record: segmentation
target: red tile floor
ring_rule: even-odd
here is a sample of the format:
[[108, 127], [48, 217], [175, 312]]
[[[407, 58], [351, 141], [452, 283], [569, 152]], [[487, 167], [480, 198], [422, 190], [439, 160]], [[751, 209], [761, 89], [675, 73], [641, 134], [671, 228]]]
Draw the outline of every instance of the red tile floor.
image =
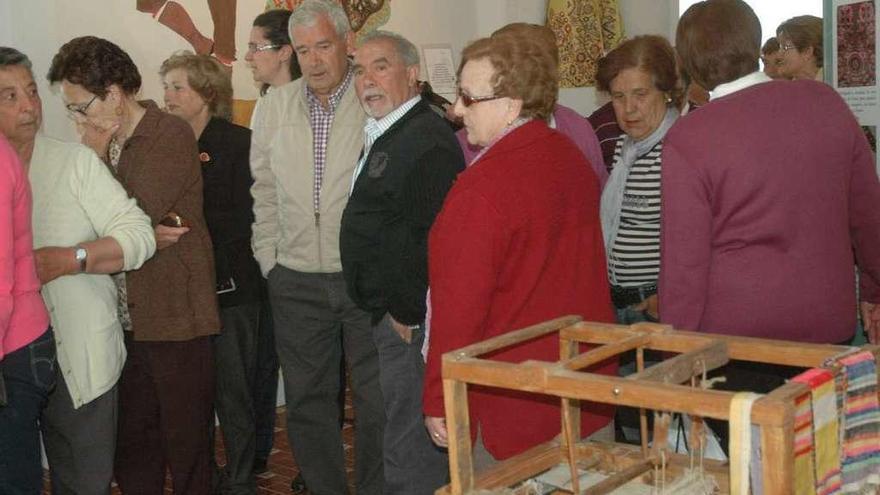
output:
[[[269, 459], [267, 472], [257, 476], [257, 494], [276, 494], [291, 495], [290, 484], [299, 471], [294, 460], [288, 443], [285, 418], [285, 407], [280, 407], [277, 412], [276, 420], [274, 446]], [[352, 450], [353, 432], [353, 417], [349, 396], [347, 401], [345, 415], [346, 420], [343, 426], [343, 437], [346, 456], [346, 466], [349, 477], [350, 491], [354, 492], [352, 475], [353, 471], [353, 454]], [[221, 464], [225, 463], [225, 456], [222, 444], [221, 435], [218, 429], [217, 436], [217, 462]], [[44, 495], [50, 495], [50, 484], [47, 470], [44, 474]], [[172, 494], [170, 478], [166, 482], [165, 493]], [[115, 483], [112, 491], [112, 495], [122, 495]]]

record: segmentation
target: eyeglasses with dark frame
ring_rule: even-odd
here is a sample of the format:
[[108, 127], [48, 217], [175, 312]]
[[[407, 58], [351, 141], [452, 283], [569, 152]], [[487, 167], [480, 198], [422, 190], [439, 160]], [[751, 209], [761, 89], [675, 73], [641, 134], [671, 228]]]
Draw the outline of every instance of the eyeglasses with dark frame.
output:
[[502, 95], [494, 95], [490, 96], [474, 97], [466, 94], [459, 89], [457, 94], [459, 99], [461, 99], [462, 103], [465, 107], [469, 107], [474, 104], [477, 103], [499, 99], [505, 97]]
[[81, 104], [79, 105], [71, 103], [66, 105], [66, 108], [69, 114], [69, 116], [74, 117], [78, 116], [87, 117], [87, 111], [98, 96], [94, 95], [92, 99], [85, 104]]
[[248, 52], [253, 53], [260, 52], [271, 49], [277, 49], [282, 47], [284, 45], [276, 44], [272, 44], [258, 45], [254, 43], [248, 43], [247, 48], [248, 48]]

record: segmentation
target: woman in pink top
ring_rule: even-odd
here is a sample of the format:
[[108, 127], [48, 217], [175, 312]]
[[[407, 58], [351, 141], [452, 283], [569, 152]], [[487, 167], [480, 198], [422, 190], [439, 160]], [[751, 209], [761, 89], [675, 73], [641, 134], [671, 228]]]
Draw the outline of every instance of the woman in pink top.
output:
[[[40, 286], [36, 273], [32, 248], [30, 190], [19, 159], [10, 143], [0, 133], [0, 211], [6, 213], [0, 221], [0, 485], [5, 493], [38, 493], [42, 484], [38, 420], [49, 393], [54, 385], [55, 373], [55, 346], [47, 312], [39, 292]], [[0, 70], [0, 119], [8, 119], [10, 107], [17, 104], [20, 88], [5, 85], [5, 70]]]

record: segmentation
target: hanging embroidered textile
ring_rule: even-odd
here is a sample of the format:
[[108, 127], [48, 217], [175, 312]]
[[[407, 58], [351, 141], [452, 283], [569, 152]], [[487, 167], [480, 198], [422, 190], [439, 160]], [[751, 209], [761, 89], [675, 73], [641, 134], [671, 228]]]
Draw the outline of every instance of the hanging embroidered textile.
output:
[[842, 485], [841, 493], [874, 493], [880, 486], [880, 407], [877, 396], [877, 371], [874, 357], [870, 352], [862, 351], [842, 358], [837, 362], [845, 368], [838, 376], [838, 390], [844, 390], [844, 394], [838, 393], [838, 405], [841, 410], [842, 448]]
[[559, 69], [560, 87], [581, 87], [594, 85], [597, 62], [603, 55], [618, 45], [623, 40], [624, 32], [617, 0], [548, 0], [546, 25], [555, 33], [559, 48], [560, 64]]

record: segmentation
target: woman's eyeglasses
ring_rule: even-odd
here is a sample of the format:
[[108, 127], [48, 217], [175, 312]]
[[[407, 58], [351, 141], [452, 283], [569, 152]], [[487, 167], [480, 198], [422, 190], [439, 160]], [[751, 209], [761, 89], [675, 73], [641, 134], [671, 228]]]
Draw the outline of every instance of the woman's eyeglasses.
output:
[[284, 45], [272, 44], [258, 45], [254, 43], [248, 43], [247, 48], [248, 48], [248, 52], [252, 53], [261, 52], [267, 50], [279, 48]]
[[458, 93], [458, 97], [462, 103], [465, 107], [469, 107], [474, 104], [477, 103], [499, 99], [505, 97], [502, 95], [487, 96], [477, 97], [473, 97], [463, 92], [459, 88]]
[[783, 44], [780, 45], [780, 49], [783, 53], [784, 52], [794, 49], [798, 49], [795, 45], [790, 42], [789, 43]]
[[87, 111], [91, 105], [97, 97], [95, 94], [92, 99], [88, 102], [84, 104], [79, 104], [79, 105], [71, 103], [66, 105], [66, 108], [68, 112], [68, 116], [72, 118], [83, 117], [88, 117]]

